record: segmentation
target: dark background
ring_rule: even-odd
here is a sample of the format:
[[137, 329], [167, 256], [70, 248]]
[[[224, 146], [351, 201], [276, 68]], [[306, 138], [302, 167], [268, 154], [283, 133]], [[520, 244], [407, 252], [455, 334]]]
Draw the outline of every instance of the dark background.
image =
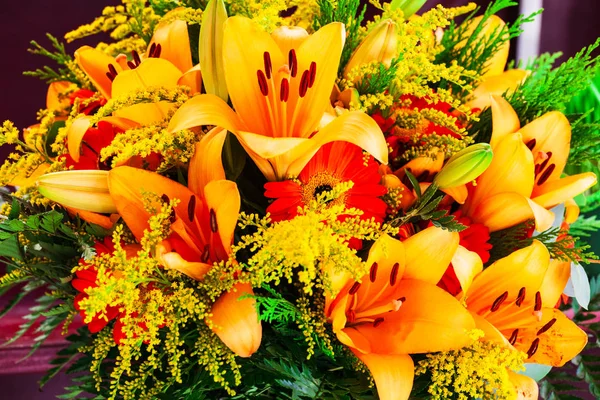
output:
[[[30, 40], [34, 39], [44, 46], [50, 45], [44, 34], [49, 32], [60, 38], [65, 33], [101, 14], [103, 7], [118, 4], [118, 0], [3, 0], [0, 15], [0, 122], [10, 118], [18, 127], [23, 128], [35, 123], [36, 112], [45, 106], [46, 84], [34, 78], [22, 76], [23, 71], [36, 69], [47, 63], [46, 58], [26, 53]], [[600, 34], [600, 25], [597, 20], [600, 15], [600, 0], [544, 0], [544, 7], [541, 44], [539, 49], [543, 52], [553, 52], [562, 51], [565, 57], [571, 56], [583, 47], [592, 43]], [[66, 378], [60, 377], [50, 382], [42, 392], [38, 391], [36, 383], [42, 374], [4, 374], [0, 369], [0, 400], [22, 400], [49, 399], [60, 393], [61, 388], [69, 383]], [[428, 9], [440, 3], [446, 6], [466, 5], [467, 1], [453, 0], [438, 1], [429, 0], [423, 9]], [[80, 41], [67, 45], [67, 50], [71, 53], [78, 47], [84, 44], [95, 44], [100, 38], [94, 38], [87, 41]], [[506, 12], [501, 16], [506, 20], [514, 19], [519, 12], [515, 6], [512, 12]], [[478, 4], [485, 6], [489, 1], [477, 0]], [[42, 371], [46, 367], [40, 366]]]

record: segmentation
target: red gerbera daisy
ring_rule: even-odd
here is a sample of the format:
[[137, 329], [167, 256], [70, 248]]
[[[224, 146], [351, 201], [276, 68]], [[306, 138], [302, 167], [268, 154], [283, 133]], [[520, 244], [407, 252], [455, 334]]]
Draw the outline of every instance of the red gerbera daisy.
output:
[[[97, 287], [97, 270], [92, 265], [86, 269], [76, 271], [76, 278], [71, 281], [72, 285], [79, 293], [75, 296], [74, 304], [84, 321], [86, 318], [86, 312], [80, 308], [79, 303], [90, 296], [85, 292], [88, 288]], [[101, 318], [98, 316], [93, 317], [91, 321], [87, 324], [88, 328], [91, 333], [96, 333], [100, 331], [112, 320], [120, 316], [120, 312], [118, 307], [108, 307], [105, 311], [106, 318]], [[102, 242], [97, 241], [94, 246], [97, 255], [110, 254], [115, 250], [111, 237], [107, 235]], [[114, 342], [119, 343], [124, 337], [121, 330], [113, 330]], [[80, 263], [85, 263], [82, 259]]]
[[380, 197], [387, 193], [387, 189], [379, 183], [381, 178], [378, 172], [378, 165], [370, 155], [365, 156], [361, 148], [353, 144], [345, 142], [333, 142], [322, 147], [304, 168], [296, 180], [288, 180], [280, 182], [270, 182], [265, 184], [265, 197], [276, 199], [267, 209], [273, 221], [280, 221], [294, 218], [297, 214], [298, 207], [304, 206], [316, 198], [320, 194], [330, 190], [340, 183], [352, 181], [354, 185], [349, 191], [331, 203], [335, 204], [344, 204], [349, 208], [355, 208], [363, 211], [362, 219], [374, 218], [378, 222], [382, 222], [386, 214], [387, 205]]

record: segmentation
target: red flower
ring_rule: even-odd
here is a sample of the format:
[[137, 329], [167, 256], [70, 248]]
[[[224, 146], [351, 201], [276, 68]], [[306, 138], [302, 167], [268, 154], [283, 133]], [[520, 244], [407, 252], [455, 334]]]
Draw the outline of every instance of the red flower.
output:
[[81, 146], [80, 159], [76, 163], [70, 155], [62, 156], [65, 158], [67, 167], [72, 167], [76, 170], [87, 170], [110, 169], [106, 162], [100, 162], [100, 153], [103, 148], [111, 144], [117, 133], [121, 133], [122, 130], [105, 121], [100, 121], [97, 128], [89, 128], [84, 135]]
[[[107, 170], [111, 169], [111, 160], [100, 161], [100, 153], [102, 149], [110, 145], [118, 133], [124, 132], [119, 128], [114, 126], [108, 122], [104, 121], [99, 121], [97, 128], [92, 127], [87, 130], [82, 141], [79, 161], [75, 162], [69, 154], [62, 156], [66, 161], [66, 167], [72, 167], [76, 170]], [[127, 165], [134, 167], [143, 169], [156, 170], [160, 164], [162, 160], [161, 156], [157, 153], [152, 152], [146, 157], [135, 156], [128, 160]]]
[[[474, 223], [467, 217], [463, 216], [461, 210], [453, 214], [458, 222], [468, 227], [459, 233], [460, 239], [459, 244], [469, 250], [478, 254], [484, 264], [488, 262], [490, 258], [490, 251], [493, 247], [489, 242], [490, 237], [488, 228], [482, 224]], [[461, 287], [451, 263], [444, 275], [437, 285], [451, 294], [456, 295], [462, 291]]]
[[79, 89], [69, 95], [71, 105], [74, 105], [76, 98], [81, 100], [79, 108], [77, 113], [82, 113], [88, 115], [95, 113], [99, 108], [106, 104], [107, 99], [103, 98], [94, 101], [90, 103], [85, 106], [83, 104], [84, 101], [94, 96], [97, 93], [87, 89]]
[[346, 142], [334, 142], [323, 146], [315, 155], [302, 171], [297, 180], [288, 180], [280, 182], [269, 182], [265, 184], [265, 197], [276, 199], [267, 209], [273, 221], [280, 221], [294, 218], [297, 214], [297, 208], [304, 206], [320, 194], [330, 190], [338, 184], [344, 182], [352, 181], [355, 185], [347, 192], [332, 202], [336, 204], [344, 204], [349, 208], [356, 208], [364, 212], [361, 218], [366, 219], [372, 218], [381, 223], [386, 215], [387, 204], [379, 197], [387, 193], [387, 189], [379, 183], [381, 178], [378, 172], [378, 165], [370, 155], [365, 155], [360, 147]]
[[[459, 117], [459, 116], [450, 104], [445, 102], [429, 103], [427, 97], [419, 98], [412, 95], [403, 95], [400, 100], [411, 100], [411, 105], [407, 109], [411, 110], [418, 109], [419, 111], [429, 109], [436, 110], [444, 113], [449, 116], [455, 117]], [[421, 134], [426, 135], [436, 134], [439, 136], [451, 136], [461, 140], [462, 136], [448, 128], [440, 126], [430, 121], [425, 121]], [[459, 118], [457, 118], [455, 125], [458, 130], [464, 127]]]
[[[76, 278], [71, 282], [74, 288], [79, 292], [74, 299], [74, 305], [85, 322], [87, 316], [86, 311], [80, 308], [79, 303], [90, 296], [85, 291], [89, 288], [94, 287], [98, 287], [97, 282], [97, 270], [92, 265], [86, 269], [80, 270], [76, 272]], [[120, 312], [118, 307], [108, 307], [105, 311], [106, 318], [101, 318], [98, 316], [93, 317], [91, 321], [87, 324], [88, 328], [91, 333], [96, 333], [100, 331], [112, 320], [120, 317]], [[107, 235], [102, 242], [97, 241], [94, 246], [97, 255], [110, 254], [115, 250], [111, 237]], [[125, 337], [120, 329], [113, 329], [113, 336], [116, 343], [119, 343]], [[80, 263], [86, 263], [82, 259]]]

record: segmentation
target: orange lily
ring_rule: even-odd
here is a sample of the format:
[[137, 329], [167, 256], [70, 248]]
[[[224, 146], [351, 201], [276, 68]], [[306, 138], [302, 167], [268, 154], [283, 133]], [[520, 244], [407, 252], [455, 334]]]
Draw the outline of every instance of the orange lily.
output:
[[485, 339], [511, 345], [527, 354], [527, 362], [556, 366], [561, 366], [574, 357], [582, 350], [587, 342], [587, 334], [559, 310], [554, 308], [568, 280], [570, 268], [568, 263], [550, 260], [550, 254], [544, 245], [538, 241], [534, 241], [532, 245], [514, 252], [510, 255], [497, 261], [475, 277], [472, 284], [462, 295], [467, 308], [473, 315], [478, 327], [485, 332]]
[[478, 179], [463, 208], [463, 212], [475, 222], [484, 224], [492, 231], [503, 229], [517, 224], [531, 218], [535, 218], [537, 230], [542, 231], [548, 229], [554, 221], [554, 214], [547, 210], [572, 198], [596, 183], [596, 176], [592, 173], [586, 173], [560, 178], [568, 156], [571, 132], [569, 123], [565, 116], [558, 112], [551, 112], [544, 115], [521, 128], [518, 117], [508, 102], [501, 97], [492, 96], [493, 130], [491, 142], [494, 153], [494, 158], [490, 166]]
[[[510, 43], [507, 39], [503, 44], [487, 63], [484, 68], [484, 72], [481, 76], [482, 80], [472, 93], [472, 98], [467, 104], [470, 108], [483, 109], [490, 106], [490, 95], [495, 95], [499, 96], [507, 92], [513, 92], [525, 79], [529, 74], [527, 70], [513, 69], [504, 71], [508, 60]], [[501, 31], [505, 30], [506, 24], [500, 17], [493, 15], [489, 17], [478, 35], [478, 41], [484, 42], [489, 40], [490, 35], [496, 37]], [[466, 31], [470, 36], [481, 21], [484, 16], [479, 16], [470, 21]]]
[[171, 120], [168, 130], [176, 131], [197, 126], [214, 125], [226, 129], [234, 134], [268, 180], [279, 180], [297, 176], [302, 169], [321, 146], [332, 141], [346, 141], [356, 144], [370, 153], [381, 162], [387, 163], [387, 149], [382, 132], [375, 122], [362, 112], [349, 112], [335, 119], [321, 129], [317, 129], [325, 111], [330, 107], [329, 100], [336, 76], [345, 35], [344, 26], [340, 23], [329, 24], [310, 36], [301, 28], [280, 27], [270, 36], [248, 18], [236, 16], [228, 19], [224, 25], [223, 67], [229, 93], [235, 112], [219, 97], [207, 94], [194, 97], [180, 107]]
[[[400, 400], [409, 398], [414, 376], [414, 366], [410, 354], [435, 352], [461, 348], [470, 342], [467, 332], [475, 327], [474, 321], [458, 300], [436, 286], [454, 255], [459, 243], [459, 235], [431, 226], [402, 242], [384, 235], [371, 248], [367, 262], [371, 266], [370, 273], [357, 281], [348, 277], [334, 277], [334, 286], [341, 289], [335, 297], [326, 297], [326, 313], [339, 340], [353, 351], [356, 356], [366, 364], [374, 378], [380, 400]], [[434, 245], [437, 251], [431, 251]]]
[[[174, 209], [174, 220], [171, 225], [172, 235], [157, 248], [157, 257], [165, 267], [175, 269], [197, 280], [201, 280], [215, 262], [229, 260], [240, 204], [240, 197], [235, 182], [227, 181], [221, 162], [221, 152], [226, 132], [216, 127], [197, 144], [195, 153], [189, 165], [188, 188], [156, 173], [130, 167], [117, 167], [109, 172], [109, 191], [121, 216], [138, 240], [148, 228], [148, 220], [151, 215], [144, 208], [143, 193], [157, 193], [164, 199], [179, 199], [180, 203]], [[231, 291], [222, 295], [213, 307], [211, 320], [214, 331], [232, 351], [243, 357], [248, 357], [254, 353], [260, 344], [262, 331], [253, 299], [239, 300], [241, 296], [252, 292], [251, 286], [239, 284]]]

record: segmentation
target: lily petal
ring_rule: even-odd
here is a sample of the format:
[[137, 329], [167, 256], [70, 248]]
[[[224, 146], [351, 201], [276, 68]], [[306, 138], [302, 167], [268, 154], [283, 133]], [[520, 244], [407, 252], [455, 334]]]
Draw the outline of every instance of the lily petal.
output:
[[[316, 74], [304, 97], [296, 96], [291, 96], [287, 104], [287, 114], [292, 116], [288, 130], [293, 137], [308, 137], [316, 130], [324, 112], [330, 103], [329, 98], [334, 85], [345, 39], [345, 29], [343, 23], [335, 22], [323, 27], [303, 41], [296, 52], [298, 64], [298, 76], [311, 69], [312, 62], [316, 64]], [[291, 79], [290, 84], [290, 93], [299, 93], [301, 79]]]
[[375, 353], [365, 354], [354, 351], [355, 355], [367, 366], [375, 382], [378, 396], [380, 400], [405, 400], [409, 399], [413, 384], [414, 376], [414, 364], [411, 357], [407, 355], [373, 354]]
[[566, 286], [571, 274], [571, 266], [569, 261], [565, 262], [553, 259], [551, 261], [539, 291], [542, 299], [542, 303], [551, 306], [557, 304]]
[[493, 160], [487, 169], [477, 180], [477, 187], [465, 202], [466, 214], [469, 215], [472, 207], [484, 199], [503, 192], [514, 192], [520, 194], [525, 197], [529, 198], [533, 189], [534, 183], [534, 168], [533, 157], [530, 151], [523, 142], [519, 133], [515, 133], [504, 137], [494, 148]]
[[136, 238], [140, 240], [148, 226], [149, 213], [144, 208], [143, 193], [154, 193], [160, 196], [165, 193], [170, 199], [180, 199], [181, 201], [175, 209], [176, 214], [187, 216], [187, 209], [188, 201], [193, 194], [188, 188], [174, 181], [153, 172], [126, 166], [113, 168], [108, 175], [108, 188], [119, 213]]
[[173, 252], [169, 252], [160, 256], [161, 263], [167, 268], [176, 270], [198, 281], [203, 279], [206, 273], [210, 271], [213, 265], [199, 262], [189, 262], [182, 258], [180, 254]]
[[537, 188], [536, 195], [533, 199], [535, 202], [545, 208], [551, 208], [583, 192], [597, 183], [597, 178], [595, 174], [590, 172], [574, 175], [559, 179], [548, 181], [543, 185]]
[[117, 63], [115, 59], [100, 51], [89, 46], [84, 46], [76, 50], [74, 55], [77, 65], [84, 71], [98, 91], [107, 99], [111, 99], [111, 90], [113, 82], [109, 78], [107, 75], [109, 65], [112, 64], [119, 74], [122, 70], [121, 66]]
[[459, 245], [452, 259], [452, 265], [462, 288], [463, 292], [467, 292], [475, 276], [483, 270], [483, 264], [481, 258], [474, 252], [468, 250], [462, 246]]
[[[210, 181], [204, 188], [204, 196], [207, 206], [211, 213], [214, 212], [216, 220], [216, 228], [226, 252], [229, 253], [233, 243], [234, 233], [238, 218], [241, 202], [240, 196], [235, 182], [224, 180]], [[211, 221], [211, 230], [213, 228]]]
[[262, 337], [262, 327], [257, 312], [255, 300], [251, 297], [241, 298], [243, 296], [254, 296], [252, 288], [249, 284], [238, 283], [234, 286], [233, 290], [223, 294], [214, 304], [211, 311], [212, 316], [210, 319], [213, 325], [213, 330], [226, 345], [235, 353], [241, 357], [249, 357], [257, 351], [260, 345]]
[[491, 98], [491, 103], [493, 127], [492, 138], [491, 136], [490, 144], [493, 148], [507, 135], [517, 132], [520, 127], [520, 122], [517, 114], [507, 100], [500, 96], [492, 95]]
[[[182, 72], [170, 62], [164, 59], [154, 58], [150, 58], [144, 60], [137, 68], [119, 73], [112, 83], [112, 97], [123, 96], [132, 92], [154, 86], [161, 86], [167, 88], [175, 88]], [[115, 111], [115, 115], [132, 120], [141, 124], [148, 124], [153, 123], [165, 118], [169, 110], [174, 106], [170, 104], [154, 103], [146, 104], [138, 104]]]
[[[403, 243], [406, 253], [406, 269], [403, 279], [416, 279], [434, 284], [438, 283], [452, 260], [458, 247], [460, 238], [458, 232], [452, 232], [436, 227], [432, 226], [421, 231], [405, 240]], [[436, 247], [436, 251], [431, 251], [432, 247]]]
[[193, 97], [181, 106], [175, 113], [169, 122], [168, 131], [174, 132], [199, 126], [210, 125], [221, 127], [229, 131], [234, 132], [244, 129], [244, 126], [236, 113], [220, 98], [214, 95], [208, 94]]
[[506, 93], [513, 93], [517, 88], [526, 78], [529, 75], [528, 71], [517, 69], [511, 69], [499, 75], [487, 77], [472, 93], [472, 98], [466, 105], [471, 108], [484, 109], [491, 106], [490, 95], [501, 96]]
[[180, 73], [190, 70], [193, 66], [187, 23], [181, 20], [176, 19], [168, 23], [164, 23], [159, 24], [155, 31], [150, 43], [161, 44], [160, 58], [167, 60], [172, 64], [179, 69]]
[[535, 145], [531, 150], [535, 158], [540, 151], [546, 153], [551, 152], [552, 156], [549, 162], [556, 166], [549, 176], [548, 180], [554, 180], [560, 178], [569, 154], [571, 135], [571, 129], [569, 121], [562, 112], [554, 111], [545, 114], [529, 123], [520, 129], [524, 143], [528, 143], [535, 138]]
[[216, 180], [222, 180], [226, 179], [221, 156], [224, 143], [227, 136], [227, 131], [217, 127], [208, 132], [196, 145], [194, 154], [189, 164], [188, 175], [188, 186], [193, 193], [202, 193], [206, 185], [210, 182]]
[[272, 39], [275, 41], [281, 50], [282, 54], [287, 55], [291, 49], [298, 49], [300, 46], [309, 36], [308, 32], [304, 28], [297, 26], [280, 26], [274, 30], [271, 34]]
[[534, 240], [532, 245], [515, 251], [508, 256], [495, 262], [475, 278], [467, 294], [466, 301], [469, 309], [479, 314], [487, 312], [497, 298], [507, 292], [511, 301], [517, 297], [521, 289], [525, 288], [526, 296], [531, 299], [540, 288], [548, 269], [550, 255], [547, 249], [541, 242]]
[[530, 199], [525, 197], [520, 194], [512, 192], [507, 192], [495, 195], [488, 198], [484, 199], [470, 216], [474, 222], [483, 224], [492, 232], [508, 228], [516, 225], [530, 219], [535, 219], [536, 229], [541, 232], [546, 230], [551, 227], [555, 218], [554, 214]]
[[78, 162], [80, 158], [80, 153], [81, 143], [86, 132], [91, 126], [91, 118], [87, 116], [79, 116], [73, 120], [67, 131], [67, 148], [71, 157], [72, 157], [75, 162]]
[[[257, 77], [257, 71], [265, 69], [264, 52], [269, 53], [272, 67], [277, 68], [285, 64], [283, 55], [275, 42], [268, 33], [264, 31], [250, 19], [239, 16], [234, 16], [227, 19], [224, 25], [224, 31], [223, 42], [228, 44], [223, 48], [223, 58], [226, 82], [231, 101], [240, 118], [249, 131], [274, 137], [276, 134], [269, 118], [270, 114], [267, 101], [261, 93]], [[221, 126], [229, 130], [227, 126]]]
[[572, 321], [563, 314], [560, 310], [551, 308], [544, 308], [542, 312], [543, 316], [537, 327], [536, 331], [542, 328], [552, 319], [556, 319], [551, 329], [536, 337], [540, 339], [536, 353], [526, 361], [531, 362], [560, 367], [572, 359], [583, 350], [588, 340], [587, 334]]
[[517, 396], [515, 400], [537, 400], [539, 395], [539, 390], [537, 382], [533, 379], [527, 376], [520, 374], [514, 372], [509, 370], [508, 372], [510, 379], [514, 386], [516, 391]]
[[320, 147], [328, 143], [335, 141], [343, 141], [355, 144], [370, 154], [376, 159], [382, 163], [387, 164], [388, 160], [388, 151], [384, 136], [379, 127], [372, 118], [361, 112], [356, 111], [346, 113], [335, 119], [318, 132], [302, 146], [299, 146], [286, 156], [291, 162], [284, 175], [288, 177], [293, 177], [298, 176], [301, 171]]
[[412, 354], [451, 350], [463, 347], [472, 341], [466, 333], [475, 328], [475, 323], [468, 310], [456, 299], [442, 289], [432, 284], [417, 280], [403, 279], [397, 284], [397, 292], [402, 294], [405, 299], [398, 311], [382, 314], [384, 321], [377, 326], [370, 324], [362, 324], [343, 329], [347, 334], [354, 330], [367, 338], [371, 346], [371, 352], [382, 354]]
[[187, 86], [191, 88], [190, 95], [194, 95], [200, 92], [202, 87], [202, 73], [200, 69], [200, 65], [197, 65], [186, 71], [178, 80], [177, 83], [178, 86]]

